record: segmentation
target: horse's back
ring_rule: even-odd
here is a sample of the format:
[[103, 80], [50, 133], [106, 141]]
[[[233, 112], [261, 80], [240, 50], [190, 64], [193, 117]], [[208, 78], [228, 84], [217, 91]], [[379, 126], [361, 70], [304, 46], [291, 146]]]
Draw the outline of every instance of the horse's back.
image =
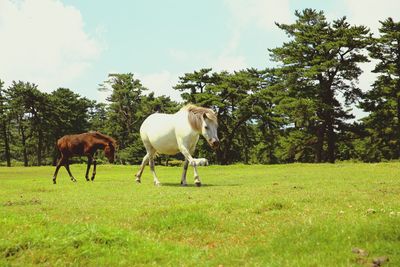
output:
[[150, 146], [158, 152], [162, 154], [175, 154], [179, 152], [175, 132], [175, 118], [174, 114], [154, 113], [145, 119], [140, 128], [140, 132], [141, 138], [146, 147]]
[[167, 133], [174, 130], [175, 125], [174, 118], [173, 114], [155, 113], [147, 117], [140, 127], [140, 132], [147, 132], [145, 133], [154, 132], [158, 132], [162, 131], [163, 133]]
[[64, 154], [72, 154], [70, 155], [78, 154], [78, 155], [82, 153], [84, 149], [84, 140], [83, 135], [85, 134], [76, 134], [72, 135], [66, 135], [58, 139], [57, 143], [57, 147], [60, 152]]

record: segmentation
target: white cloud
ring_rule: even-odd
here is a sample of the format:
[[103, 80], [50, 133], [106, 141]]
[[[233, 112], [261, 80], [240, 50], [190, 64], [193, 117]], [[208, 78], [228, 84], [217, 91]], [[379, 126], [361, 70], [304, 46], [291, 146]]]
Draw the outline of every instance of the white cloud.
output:
[[216, 71], [229, 71], [231, 72], [235, 70], [239, 70], [248, 67], [245, 57], [236, 53], [237, 49], [240, 43], [240, 32], [237, 30], [233, 30], [231, 38], [219, 56], [214, 59], [210, 59], [210, 66]]
[[245, 57], [241, 55], [237, 54], [237, 49], [240, 43], [240, 34], [238, 31], [234, 31], [231, 36], [224, 48], [216, 53], [212, 53], [211, 51], [198, 51], [190, 53], [188, 51], [173, 49], [169, 49], [169, 56], [178, 64], [185, 63], [189, 62], [192, 68], [197, 69], [203, 68], [207, 68], [211, 67], [215, 71], [227, 71], [231, 72], [249, 67]]
[[240, 54], [238, 51], [243, 33], [248, 28], [252, 28], [257, 27], [264, 32], [269, 32], [276, 31], [275, 21], [286, 21], [290, 20], [291, 16], [289, 5], [289, 0], [274, 1], [258, 0], [225, 0], [224, 3], [228, 8], [231, 15], [231, 20], [228, 26], [231, 31], [231, 38], [223, 50], [215, 59], [211, 59], [210, 64], [216, 71], [224, 70], [231, 71], [243, 69], [249, 67], [246, 57]]
[[237, 71], [243, 69], [244, 69], [249, 66], [248, 65], [244, 56], [236, 55], [229, 55], [222, 54], [213, 61], [210, 65], [212, 67], [213, 71], [226, 71], [230, 72]]
[[154, 73], [144, 74], [136, 74], [135, 76], [141, 81], [143, 85], [151, 91], [157, 96], [163, 95], [170, 96], [172, 100], [181, 101], [180, 92], [171, 88], [176, 85], [178, 81], [178, 75], [171, 74], [169, 71], [163, 70], [164, 71]]
[[211, 67], [215, 71], [231, 71], [239, 70], [250, 67], [247, 58], [239, 50], [243, 36], [243, 32], [249, 29], [259, 28], [261, 34], [266, 34], [274, 32], [277, 28], [275, 24], [276, 21], [289, 21], [292, 17], [289, 5], [289, 0], [274, 1], [260, 0], [224, 0], [224, 4], [227, 8], [230, 18], [226, 23], [227, 28], [230, 33], [230, 37], [227, 42], [220, 51], [216, 52], [206, 51], [194, 51], [170, 50], [169, 53], [171, 57], [175, 62], [179, 63], [196, 62], [192, 64], [194, 68]]
[[8, 83], [14, 80], [23, 80], [38, 84], [40, 88], [46, 91], [50, 91], [65, 85], [81, 76], [93, 63], [99, 56], [102, 49], [99, 41], [85, 33], [83, 19], [78, 9], [65, 5], [57, 0], [26, 0], [20, 1], [0, 0], [0, 56], [2, 63], [0, 67], [0, 78]]
[[262, 0], [224, 0], [225, 4], [230, 10], [233, 16], [234, 22], [236, 27], [247, 27], [248, 25], [252, 26], [255, 25], [266, 30], [276, 30], [275, 22], [288, 21], [292, 18], [289, 6], [289, 0], [272, 1]]
[[391, 17], [396, 20], [400, 20], [400, 12], [399, 14], [400, 6], [400, 1], [396, 0], [384, 0], [380, 1], [372, 0], [366, 0], [362, 1], [356, 0], [345, 0], [345, 6], [349, 13], [348, 19], [352, 23], [356, 24], [360, 24], [368, 26], [374, 33], [378, 33], [378, 29], [380, 25], [379, 21], [382, 21], [389, 17]]

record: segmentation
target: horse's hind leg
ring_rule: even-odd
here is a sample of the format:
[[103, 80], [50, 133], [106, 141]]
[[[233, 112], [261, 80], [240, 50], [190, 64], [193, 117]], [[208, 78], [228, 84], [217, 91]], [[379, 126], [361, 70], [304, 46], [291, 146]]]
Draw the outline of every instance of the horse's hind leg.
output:
[[65, 167], [70, 177], [71, 181], [76, 182], [76, 180], [73, 176], [70, 170], [69, 166], [69, 162], [67, 161], [66, 160]]
[[62, 155], [60, 159], [59, 159], [57, 163], [55, 172], [53, 176], [53, 184], [56, 184], [56, 180], [58, 173], [59, 170], [62, 165], [64, 160], [63, 156]]
[[149, 160], [150, 169], [153, 175], [154, 183], [157, 186], [161, 185], [160, 184], [159, 180], [158, 180], [155, 170], [154, 153], [153, 155], [150, 155]]
[[97, 163], [95, 157], [93, 160], [93, 171], [92, 175], [91, 180], [94, 181], [96, 173], [96, 169]]
[[148, 152], [143, 159], [139, 170], [136, 174], [135, 177], [136, 175], [136, 182], [141, 183], [141, 178], [143, 171], [149, 160], [149, 158], [150, 154]]

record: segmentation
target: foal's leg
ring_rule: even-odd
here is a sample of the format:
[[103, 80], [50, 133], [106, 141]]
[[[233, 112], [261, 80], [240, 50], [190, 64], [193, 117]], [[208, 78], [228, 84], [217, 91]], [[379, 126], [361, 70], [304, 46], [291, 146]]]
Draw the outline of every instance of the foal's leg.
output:
[[91, 180], [94, 181], [96, 173], [96, 168], [97, 164], [96, 159], [95, 157], [93, 160], [93, 171], [92, 175]]
[[90, 181], [88, 176], [89, 176], [90, 167], [93, 159], [92, 158], [91, 156], [88, 156], [87, 168], [85, 176], [86, 180], [86, 181]]
[[75, 178], [73, 176], [71, 172], [69, 166], [69, 164], [68, 159], [65, 164], [65, 167], [70, 177], [71, 181], [76, 182], [77, 182]]
[[56, 180], [58, 172], [61, 166], [62, 166], [64, 162], [64, 158], [62, 155], [61, 158], [58, 160], [55, 172], [53, 176], [53, 184], [56, 184]]
[[186, 177], [188, 167], [189, 163], [190, 162], [186, 159], [184, 163], [182, 175], [181, 181], [181, 185], [183, 186], [187, 186]]
[[149, 158], [150, 154], [148, 152], [143, 159], [139, 170], [136, 174], [135, 177], [136, 175], [136, 181], [137, 183], [141, 183], [141, 178], [143, 171], [145, 167], [148, 163], [149, 162]]

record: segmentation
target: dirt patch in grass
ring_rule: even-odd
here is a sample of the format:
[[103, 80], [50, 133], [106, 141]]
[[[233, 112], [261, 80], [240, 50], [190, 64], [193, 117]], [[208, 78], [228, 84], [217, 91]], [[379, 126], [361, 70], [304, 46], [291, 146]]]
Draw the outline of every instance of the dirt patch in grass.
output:
[[12, 201], [10, 200], [3, 203], [3, 206], [23, 206], [36, 205], [40, 205], [42, 204], [41, 200], [34, 198], [30, 200], [24, 200]]

